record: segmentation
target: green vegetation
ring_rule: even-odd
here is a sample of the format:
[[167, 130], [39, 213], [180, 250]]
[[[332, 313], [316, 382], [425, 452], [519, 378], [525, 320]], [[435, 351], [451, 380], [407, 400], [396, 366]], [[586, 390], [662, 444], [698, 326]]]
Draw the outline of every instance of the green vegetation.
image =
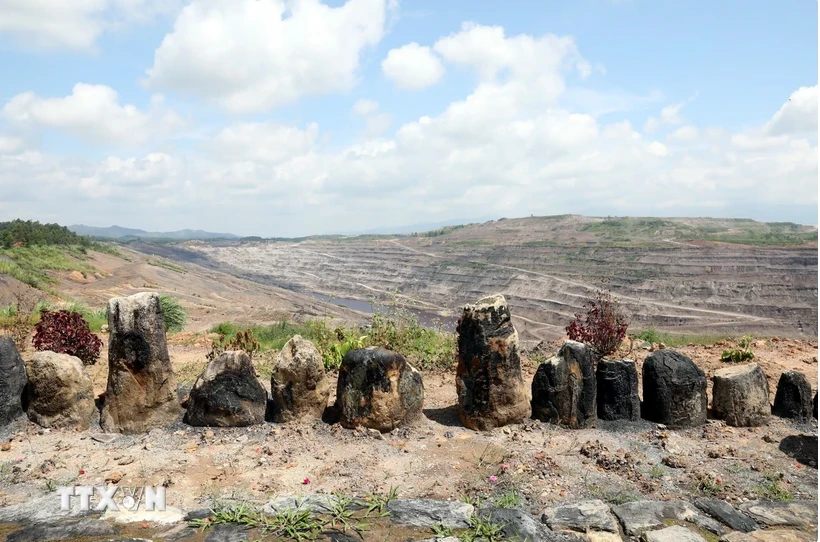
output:
[[663, 343], [666, 347], [674, 348], [684, 346], [691, 344], [706, 345], [712, 345], [728, 338], [724, 335], [702, 334], [675, 334], [656, 330], [653, 328], [630, 335], [633, 339], [639, 339], [651, 343], [658, 344]]
[[153, 266], [163, 268], [175, 272], [182, 274], [188, 273], [184, 267], [164, 260], [153, 258], [148, 258], [147, 261], [148, 264]]
[[159, 299], [163, 314], [164, 325], [167, 332], [178, 332], [183, 330], [187, 317], [187, 313], [176, 298], [169, 295], [160, 295]]
[[83, 261], [87, 258], [84, 247], [72, 246], [33, 245], [0, 249], [0, 274], [9, 274], [18, 280], [38, 289], [44, 289], [46, 285], [55, 283], [56, 280], [47, 275], [45, 271], [77, 271], [85, 275], [96, 271], [95, 268]]
[[764, 484], [758, 485], [755, 489], [756, 494], [759, 499], [774, 501], [789, 501], [793, 500], [793, 494], [779, 484], [783, 478], [783, 473], [777, 473], [768, 471], [764, 473]]
[[730, 233], [705, 235], [704, 239], [712, 241], [737, 244], [757, 246], [780, 246], [801, 245], [806, 243], [818, 241], [818, 232], [799, 232], [773, 231], [765, 232], [749, 231], [736, 234]]
[[468, 530], [460, 534], [458, 538], [462, 542], [474, 542], [478, 541], [485, 542], [498, 542], [506, 539], [503, 530], [503, 525], [493, 522], [492, 516], [485, 516], [475, 515], [470, 518], [470, 526]]
[[721, 356], [721, 361], [735, 363], [741, 363], [749, 360], [754, 359], [755, 355], [751, 348], [754, 338], [750, 335], [745, 335], [737, 341], [738, 348], [724, 350]]
[[0, 222], [0, 248], [10, 248], [16, 246], [27, 246], [72, 245], [84, 247], [91, 247], [93, 243], [88, 238], [77, 235], [66, 228], [57, 224], [42, 224], [36, 221], [23, 221], [18, 219], [10, 222]]
[[107, 308], [93, 309], [84, 304], [73, 301], [54, 303], [47, 301], [41, 301], [36, 303], [25, 303], [19, 300], [16, 305], [0, 306], [0, 329], [12, 329], [22, 321], [26, 322], [29, 330], [39, 323], [42, 309], [51, 310], [65, 310], [81, 314], [93, 332], [100, 332], [102, 325], [107, 324]]
[[499, 497], [494, 499], [494, 505], [499, 508], [510, 509], [515, 508], [521, 505], [521, 499], [517, 491], [513, 490], [509, 490]]

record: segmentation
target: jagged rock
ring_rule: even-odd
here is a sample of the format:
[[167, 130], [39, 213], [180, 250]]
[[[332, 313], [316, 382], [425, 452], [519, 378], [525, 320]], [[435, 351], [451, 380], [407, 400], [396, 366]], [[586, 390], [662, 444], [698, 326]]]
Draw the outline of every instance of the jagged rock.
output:
[[229, 351], [221, 353], [218, 358], [210, 362], [203, 372], [197, 379], [191, 391], [187, 411], [183, 422], [193, 426], [242, 427], [264, 422], [267, 397], [267, 393], [256, 378], [253, 366], [248, 355], [242, 351]]
[[793, 530], [773, 529], [772, 530], [758, 531], [748, 533], [736, 532], [728, 533], [719, 539], [720, 542], [816, 542], [817, 538], [816, 534]]
[[769, 417], [771, 410], [769, 399], [769, 387], [767, 378], [761, 367], [756, 364], [728, 367], [717, 370], [713, 376], [713, 398], [712, 402], [715, 417], [724, 420], [728, 425], [742, 427], [751, 427], [765, 424]]
[[88, 518], [66, 520], [54, 523], [38, 523], [32, 524], [11, 533], [6, 538], [7, 542], [35, 542], [51, 540], [63, 540], [79, 538], [107, 536], [120, 534], [119, 528], [104, 521]]
[[331, 390], [331, 382], [326, 373], [321, 353], [311, 342], [304, 339], [300, 335], [296, 335], [285, 344], [276, 361], [271, 378], [272, 421], [283, 423], [303, 417], [321, 418], [327, 405]]
[[96, 409], [92, 383], [80, 359], [74, 356], [46, 351], [36, 352], [26, 366], [28, 381], [26, 391], [27, 415], [31, 421], [43, 427], [88, 429]]
[[25, 366], [14, 343], [10, 338], [0, 337], [0, 375], [3, 375], [0, 379], [0, 428], [23, 415], [22, 398], [27, 381]]
[[594, 427], [596, 422], [596, 381], [592, 351], [580, 342], [568, 341], [561, 346], [557, 355], [539, 365], [532, 383], [532, 417], [542, 421], [564, 425], [573, 428]]
[[144, 292], [127, 297], [111, 299], [108, 304], [109, 342], [109, 367], [108, 380], [101, 420], [102, 429], [109, 432], [139, 433], [177, 421], [182, 411], [177, 399], [177, 385], [168, 354], [163, 317], [158, 294], [150, 292]]
[[707, 416], [707, 382], [704, 372], [693, 363], [691, 359], [678, 352], [664, 348], [653, 353], [645, 359], [642, 372], [643, 388], [643, 403], [641, 407], [641, 414], [643, 418], [657, 423], [661, 423], [670, 428], [685, 428], [704, 424]]
[[595, 531], [618, 532], [618, 523], [607, 504], [600, 500], [591, 500], [570, 504], [561, 505], [545, 510], [540, 519], [553, 530], [568, 530], [582, 532]]
[[655, 531], [647, 532], [644, 535], [645, 542], [708, 542], [702, 536], [682, 526], [675, 525]]
[[392, 522], [420, 527], [428, 527], [441, 526], [453, 528], [469, 528], [469, 520], [474, 511], [474, 507], [470, 504], [462, 502], [449, 502], [424, 499], [400, 499], [390, 501], [387, 506]]
[[687, 521], [701, 528], [718, 535], [724, 534], [726, 530], [716, 521], [698, 512], [696, 508], [686, 501], [678, 500], [668, 501], [644, 501], [632, 502], [612, 507], [612, 512], [617, 516], [627, 535], [636, 537], [645, 531], [662, 527], [670, 520], [681, 521]]
[[491, 518], [493, 522], [503, 526], [503, 533], [507, 540], [518, 540], [541, 541], [546, 535], [548, 530], [528, 513], [520, 509], [515, 508], [509, 509], [491, 507], [480, 509], [478, 515]]
[[382, 348], [370, 347], [348, 352], [343, 359], [339, 372], [337, 386], [336, 407], [341, 425], [348, 428], [363, 427], [376, 429], [383, 432], [390, 431], [402, 424], [412, 422], [421, 417], [424, 395], [424, 390], [421, 375], [399, 354]]
[[762, 501], [747, 503], [740, 508], [759, 523], [771, 527], [816, 527], [818, 522], [817, 501], [768, 502]]
[[721, 500], [704, 498], [699, 498], [693, 503], [700, 509], [712, 517], [717, 519], [737, 531], [750, 532], [758, 529], [757, 523], [749, 517], [739, 512], [727, 502]]
[[634, 421], [640, 419], [640, 401], [638, 393], [638, 375], [635, 361], [626, 359], [618, 360], [611, 360], [603, 359], [598, 362], [597, 373], [597, 417], [603, 420], [629, 420]]
[[811, 388], [805, 376], [802, 372], [794, 371], [787, 371], [782, 373], [778, 383], [774, 404], [772, 408], [772, 414], [784, 418], [789, 418], [804, 421], [810, 419], [812, 412], [812, 407]]
[[512, 324], [511, 317], [505, 298], [501, 295], [494, 295], [482, 299], [475, 304], [465, 306], [457, 327], [458, 339], [458, 363], [456, 373], [456, 385], [458, 397], [458, 416], [465, 427], [476, 430], [486, 430], [522, 421], [530, 415], [529, 399], [521, 372], [517, 332]]

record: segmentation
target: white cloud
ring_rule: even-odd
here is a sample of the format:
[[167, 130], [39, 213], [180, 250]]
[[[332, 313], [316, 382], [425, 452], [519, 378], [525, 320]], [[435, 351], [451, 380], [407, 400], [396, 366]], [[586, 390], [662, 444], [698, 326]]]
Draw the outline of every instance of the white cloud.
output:
[[388, 5], [385, 0], [349, 0], [341, 7], [333, 8], [314, 0], [297, 0], [285, 3], [281, 0], [239, 0], [227, 3], [213, 0], [194, 0], [179, 13], [172, 32], [166, 35], [155, 54], [153, 66], [148, 70], [147, 84], [152, 87], [168, 89], [199, 96], [215, 101], [234, 113], [258, 113], [295, 101], [303, 96], [345, 91], [355, 86], [361, 53], [378, 43], [384, 35]]
[[793, 93], [787, 101], [766, 125], [766, 132], [771, 135], [792, 134], [817, 134], [818, 128], [818, 85], [811, 87], [802, 87]]
[[351, 111], [356, 115], [364, 118], [365, 124], [365, 128], [362, 134], [365, 139], [378, 137], [387, 131], [392, 124], [393, 120], [393, 115], [389, 113], [379, 113], [379, 103], [373, 100], [361, 99], [356, 102]]
[[439, 81], [444, 74], [445, 70], [440, 60], [429, 47], [413, 42], [398, 48], [391, 49], [381, 64], [384, 74], [400, 88], [410, 90], [420, 90], [430, 87]]
[[241, 162], [280, 163], [293, 156], [303, 155], [311, 150], [317, 139], [318, 133], [318, 125], [313, 123], [305, 130], [269, 123], [244, 123], [227, 127], [218, 133], [209, 144], [210, 152], [226, 161]]
[[357, 115], [364, 116], [374, 113], [379, 109], [379, 105], [377, 101], [366, 99], [360, 99], [353, 105], [352, 109], [353, 113]]
[[651, 117], [647, 119], [643, 129], [644, 133], [651, 134], [655, 132], [661, 125], [675, 125], [682, 124], [684, 120], [680, 113], [683, 107], [692, 102], [697, 98], [699, 93], [697, 92], [684, 102], [668, 105], [661, 109], [659, 117]]
[[184, 124], [181, 118], [163, 106], [162, 95], [153, 96], [149, 111], [145, 112], [130, 104], [120, 105], [117, 91], [107, 86], [78, 83], [74, 87], [71, 95], [61, 98], [42, 98], [31, 92], [26, 92], [13, 97], [4, 106], [0, 114], [9, 124], [25, 131], [52, 128], [62, 130], [70, 135], [95, 144], [114, 145], [142, 144], [156, 136], [166, 136], [181, 128]]
[[22, 149], [23, 143], [20, 138], [12, 137], [8, 137], [0, 136], [0, 154], [9, 154]]
[[697, 127], [691, 125], [687, 125], [679, 128], [667, 136], [668, 141], [683, 142], [688, 142], [695, 141], [698, 137], [700, 133]]

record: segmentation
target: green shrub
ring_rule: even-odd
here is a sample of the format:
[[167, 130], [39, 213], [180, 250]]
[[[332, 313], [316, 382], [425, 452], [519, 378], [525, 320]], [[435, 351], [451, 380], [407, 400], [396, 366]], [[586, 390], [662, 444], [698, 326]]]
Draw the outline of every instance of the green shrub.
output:
[[724, 350], [721, 356], [721, 361], [735, 363], [741, 363], [749, 360], [754, 359], [755, 355], [751, 348], [753, 341], [753, 337], [750, 335], [745, 335], [737, 341], [738, 348]]
[[183, 330], [187, 318], [187, 314], [176, 298], [168, 295], [160, 295], [160, 304], [162, 308], [165, 328], [167, 332], [178, 332]]

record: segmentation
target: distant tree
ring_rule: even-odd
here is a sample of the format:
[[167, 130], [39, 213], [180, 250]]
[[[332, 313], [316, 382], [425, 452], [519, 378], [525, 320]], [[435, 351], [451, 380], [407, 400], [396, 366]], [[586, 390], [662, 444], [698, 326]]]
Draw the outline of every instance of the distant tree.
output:
[[43, 245], [77, 245], [89, 248], [93, 243], [87, 238], [70, 231], [67, 227], [56, 224], [42, 224], [36, 221], [25, 221], [17, 219], [9, 222], [0, 222], [0, 248], [7, 248], [18, 246]]

